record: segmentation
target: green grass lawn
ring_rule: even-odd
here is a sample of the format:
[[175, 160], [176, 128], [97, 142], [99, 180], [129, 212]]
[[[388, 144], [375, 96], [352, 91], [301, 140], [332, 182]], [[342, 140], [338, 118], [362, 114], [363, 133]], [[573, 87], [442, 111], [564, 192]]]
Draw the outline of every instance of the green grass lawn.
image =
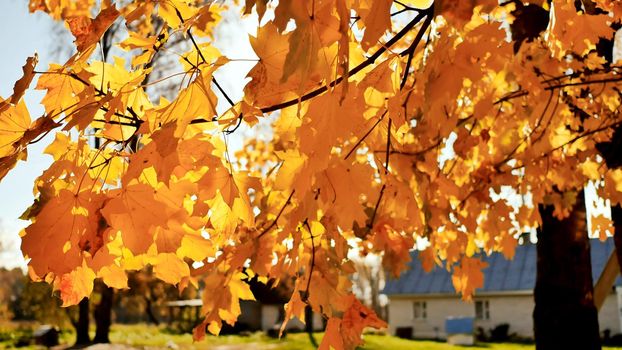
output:
[[[239, 349], [267, 349], [290, 350], [309, 350], [316, 349], [306, 333], [290, 333], [281, 339], [273, 339], [260, 332], [254, 333], [248, 336], [230, 335], [217, 337], [208, 335], [205, 340], [201, 342], [193, 343], [191, 334], [172, 334], [152, 326], [136, 325], [119, 325], [113, 327], [110, 340], [114, 343], [122, 343], [138, 347], [149, 346], [165, 346], [169, 341], [175, 343], [181, 349], [209, 349], [216, 348], [220, 345], [235, 344], [245, 345]], [[413, 340], [407, 340], [388, 335], [366, 334], [364, 338], [366, 344], [360, 349], [373, 350], [387, 349], [396, 350], [456, 350], [460, 349], [469, 350], [521, 350], [534, 349], [534, 345], [528, 344], [498, 343], [483, 343], [470, 347], [455, 346], [449, 345], [444, 342]], [[321, 341], [323, 333], [315, 333], [314, 337], [317, 343]], [[610, 350], [616, 349], [622, 350], [622, 348], [604, 347]]]
[[[171, 341], [182, 349], [209, 349], [224, 345], [240, 344], [245, 346], [241, 348], [292, 350], [311, 350], [316, 348], [312, 343], [307, 333], [290, 333], [281, 339], [273, 339], [260, 332], [254, 333], [247, 336], [234, 335], [218, 336], [207, 336], [204, 341], [193, 343], [191, 334], [175, 334], [153, 327], [149, 327], [142, 325], [119, 325], [113, 327], [110, 340], [114, 343], [120, 343], [139, 347], [164, 346]], [[429, 350], [464, 349], [464, 347], [451, 346], [443, 342], [405, 340], [385, 335], [368, 334], [364, 336], [365, 344], [361, 349], [371, 350], [382, 349], [407, 350]], [[512, 350], [533, 349], [533, 345], [515, 344], [502, 344], [486, 343], [479, 346], [469, 347], [467, 349]], [[315, 333], [314, 337], [317, 343], [321, 341], [323, 333]]]
[[[225, 350], [254, 349], [299, 350], [309, 350], [316, 349], [307, 333], [290, 333], [281, 339], [273, 339], [260, 332], [253, 333], [246, 336], [236, 335], [216, 336], [207, 336], [205, 340], [200, 342], [193, 342], [191, 334], [178, 334], [170, 331], [165, 328], [145, 325], [113, 325], [110, 336], [112, 343], [129, 345], [136, 348], [153, 350], [158, 349], [166, 349], [168, 345], [174, 344], [180, 349], [195, 349], [199, 350], [216, 349]], [[452, 346], [443, 342], [412, 340], [406, 340], [387, 335], [365, 334], [365, 345], [360, 349], [373, 350], [387, 349], [396, 350], [456, 350], [460, 349], [469, 350], [521, 350], [534, 349], [534, 345], [526, 344], [500, 343], [481, 343], [471, 347]], [[8, 336], [0, 339], [0, 348], [12, 348], [14, 344]], [[70, 332], [63, 332], [60, 340], [70, 345], [74, 338], [74, 334]], [[317, 344], [321, 341], [323, 333], [315, 333], [314, 337]], [[605, 349], [611, 350], [615, 349], [622, 350], [622, 348], [605, 347]], [[39, 349], [31, 346], [21, 349]]]

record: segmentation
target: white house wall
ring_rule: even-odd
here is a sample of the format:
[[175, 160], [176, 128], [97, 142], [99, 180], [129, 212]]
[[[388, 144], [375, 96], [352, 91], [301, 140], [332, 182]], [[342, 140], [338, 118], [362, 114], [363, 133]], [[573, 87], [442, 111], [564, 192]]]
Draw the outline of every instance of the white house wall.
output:
[[615, 294], [611, 294], [607, 296], [607, 297], [599, 313], [599, 326], [601, 333], [607, 329], [611, 330], [610, 331], [610, 335], [613, 335], [621, 333], [620, 316], [620, 308], [618, 304], [617, 295]]
[[[460, 316], [475, 317], [475, 302], [464, 302], [459, 297], [447, 296], [413, 297], [395, 297], [389, 296], [389, 308], [388, 321], [390, 334], [394, 335], [397, 327], [413, 327], [413, 338], [446, 338], [445, 329], [445, 320], [451, 316]], [[509, 333], [514, 333], [522, 337], [533, 338], [533, 321], [532, 317], [534, 305], [533, 295], [525, 294], [521, 295], [479, 296], [473, 300], [488, 300], [490, 320], [475, 320], [475, 328], [480, 327], [487, 331], [501, 324], [506, 323], [510, 325]], [[612, 335], [619, 333], [621, 329], [618, 303], [616, 294], [612, 294], [607, 297], [599, 315], [600, 330], [610, 329]], [[414, 320], [413, 305], [415, 301], [426, 301], [427, 316], [426, 320]]]
[[[396, 299], [390, 297], [388, 318], [389, 316], [389, 330], [390, 334], [394, 334], [397, 327], [413, 327], [413, 337], [418, 338], [446, 338], [444, 329], [445, 321], [448, 316], [474, 316], [474, 309], [473, 304], [467, 304], [456, 298], [450, 297], [427, 299], [422, 298]], [[424, 320], [414, 320], [413, 305], [414, 301], [425, 301], [427, 305], [427, 318]]]
[[[489, 310], [490, 320], [475, 320], [475, 328], [481, 327], [487, 332], [499, 325], [506, 323], [510, 325], [509, 332], [510, 334], [514, 333], [519, 336], [529, 338], [533, 338], [533, 320], [534, 300], [532, 295], [520, 295], [516, 296], [510, 296], [478, 297], [474, 300], [488, 300], [489, 304]], [[474, 310], [474, 304], [471, 304]]]

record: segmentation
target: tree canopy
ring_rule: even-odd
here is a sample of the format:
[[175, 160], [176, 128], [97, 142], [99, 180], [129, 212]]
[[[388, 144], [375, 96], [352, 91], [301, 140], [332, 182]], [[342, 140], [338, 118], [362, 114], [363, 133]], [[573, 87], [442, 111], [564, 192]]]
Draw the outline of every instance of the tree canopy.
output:
[[[596, 145], [607, 144], [620, 124], [622, 67], [612, 60], [613, 38], [622, 17], [622, 3], [610, 0], [495, 1], [367, 0], [246, 0], [244, 4], [201, 0], [96, 1], [30, 0], [30, 11], [43, 11], [65, 24], [75, 38], [75, 54], [64, 63], [37, 68], [37, 55], [28, 58], [12, 95], [0, 101], [0, 178], [26, 157], [27, 147], [53, 131], [56, 137], [45, 150], [55, 161], [35, 182], [34, 203], [22, 216], [32, 222], [22, 233], [22, 251], [29, 260], [30, 276], [54, 284], [66, 306], [75, 304], [91, 293], [96, 277], [113, 288], [127, 288], [127, 272], [151, 265], [155, 276], [182, 289], [191, 284], [203, 286], [203, 323], [194, 330], [195, 339], [220, 331], [223, 321], [233, 325], [240, 313], [239, 299], [254, 299], [247, 282], [256, 276], [263, 282], [295, 277], [294, 291], [286, 307], [286, 319], [303, 318], [306, 304], [329, 320], [321, 348], [352, 348], [360, 343], [362, 328], [386, 325], [352, 295], [349, 276], [355, 268], [347, 254], [381, 254], [384, 267], [396, 277], [406, 266], [413, 246], [426, 247], [420, 255], [427, 269], [439, 264], [452, 271], [454, 288], [467, 299], [482, 285], [484, 264], [477, 256], [499, 251], [511, 259], [521, 233], [540, 224], [539, 204], [553, 205], [558, 218], [568, 215], [581, 188], [590, 181], [598, 183], [599, 195], [618, 205], [622, 200], [622, 169], [609, 169]], [[248, 37], [257, 58], [239, 101], [232, 100], [213, 74], [231, 61], [213, 46], [214, 33], [225, 11], [258, 16], [257, 32]], [[184, 82], [170, 99], [146, 90], [167, 80], [149, 81], [156, 56], [175, 57]], [[114, 44], [128, 51], [131, 59], [104, 60], [97, 52], [103, 35], [114, 22], [126, 27], [127, 35]], [[242, 151], [229, 153], [228, 140], [241, 124], [252, 125], [270, 123], [270, 140], [247, 138]], [[43, 116], [32, 119], [21, 96], [35, 80], [37, 89], [46, 91]], [[187, 53], [168, 49], [169, 40], [175, 36], [189, 42]], [[601, 216], [592, 225], [603, 237], [611, 223]], [[218, 98], [230, 107], [223, 113], [217, 113]]]

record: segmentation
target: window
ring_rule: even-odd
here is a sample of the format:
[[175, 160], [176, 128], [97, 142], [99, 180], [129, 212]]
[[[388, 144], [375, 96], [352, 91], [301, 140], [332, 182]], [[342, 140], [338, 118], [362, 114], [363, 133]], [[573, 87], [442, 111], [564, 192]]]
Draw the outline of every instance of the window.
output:
[[427, 318], [427, 305], [425, 301], [417, 301], [413, 303], [414, 319], [419, 320], [423, 320]]
[[479, 300], [475, 302], [475, 315], [476, 319], [485, 320], [490, 320], [489, 301], [487, 300]]

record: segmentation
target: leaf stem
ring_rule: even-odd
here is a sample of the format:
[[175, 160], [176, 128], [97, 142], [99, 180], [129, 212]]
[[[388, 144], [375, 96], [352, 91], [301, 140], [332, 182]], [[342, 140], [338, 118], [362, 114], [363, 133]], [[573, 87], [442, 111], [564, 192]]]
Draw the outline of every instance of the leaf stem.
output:
[[293, 196], [295, 192], [293, 189], [285, 203], [281, 208], [279, 212], [275, 218], [268, 227], [267, 227], [256, 237], [257, 239], [261, 237], [268, 232], [276, 225], [278, 220], [284, 211], [285, 207], [290, 203]]
[[387, 114], [388, 110], [385, 110], [378, 120], [376, 122], [366, 133], [353, 147], [344, 158], [344, 160], [347, 160], [350, 156], [360, 145], [369, 135], [383, 119], [386, 114]]
[[305, 291], [303, 293], [302, 298], [305, 303], [309, 302], [308, 301], [309, 292], [312, 275], [314, 268], [315, 255], [316, 253], [314, 241], [314, 237], [309, 224], [308, 222], [308, 218], [306, 218], [303, 223], [303, 224], [307, 229], [309, 231], [311, 242], [312, 250], [312, 254], [310, 264], [309, 274]]

